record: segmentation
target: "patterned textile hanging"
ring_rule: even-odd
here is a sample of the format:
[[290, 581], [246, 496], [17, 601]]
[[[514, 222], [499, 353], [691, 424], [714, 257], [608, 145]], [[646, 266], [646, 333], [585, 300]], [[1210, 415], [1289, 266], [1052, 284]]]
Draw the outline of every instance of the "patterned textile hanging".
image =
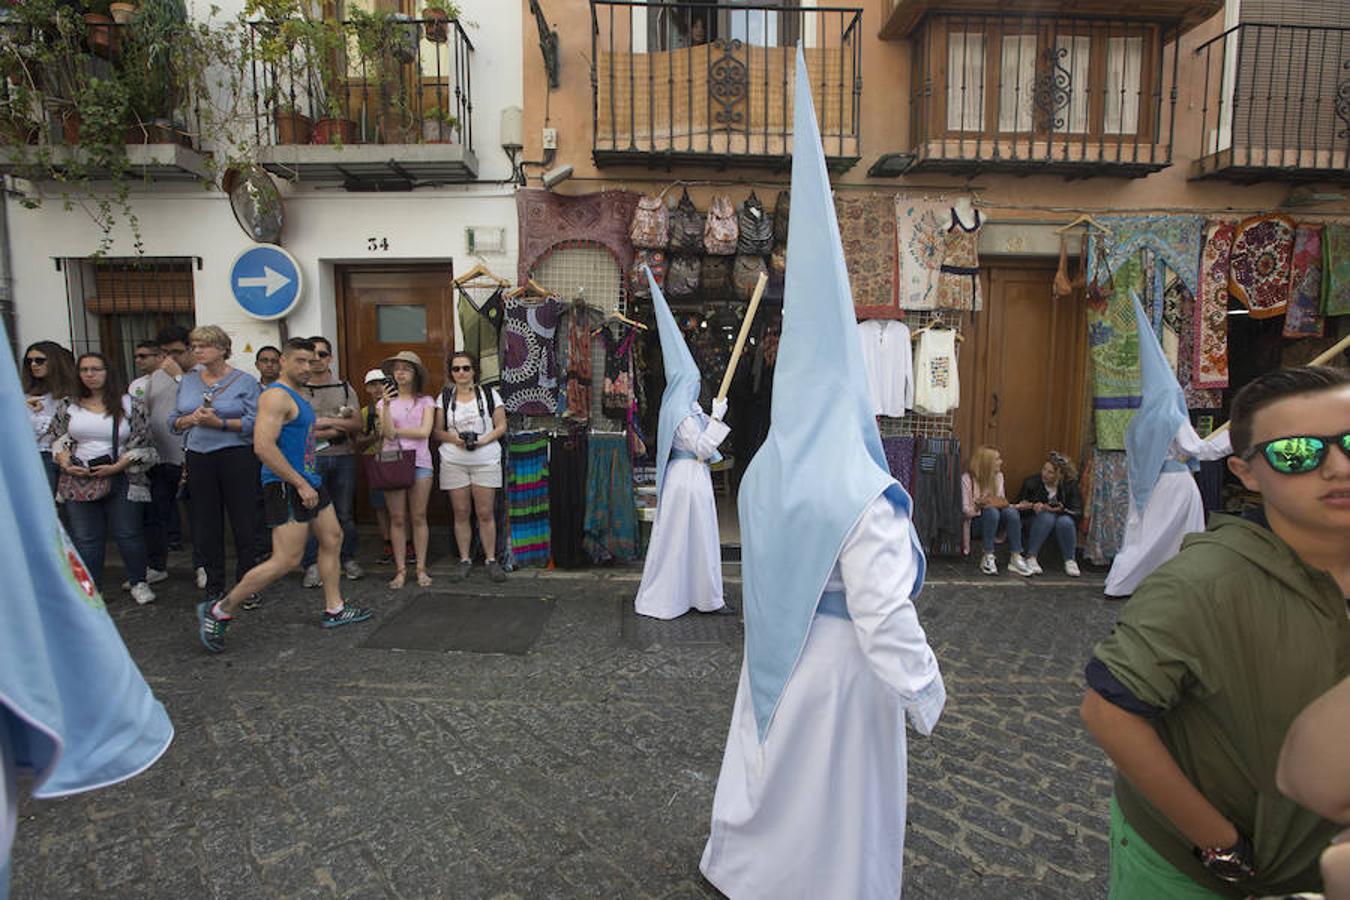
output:
[[548, 465], [549, 437], [544, 432], [521, 432], [510, 435], [508, 447], [507, 500], [509, 515], [510, 546], [517, 566], [546, 565], [550, 554], [549, 470]]
[[1142, 267], [1138, 254], [1119, 269], [1114, 277], [1106, 269], [1103, 251], [1098, 250], [1096, 265], [1086, 290], [1089, 349], [1092, 364], [1094, 420], [1099, 448], [1114, 450], [1124, 450], [1126, 429], [1141, 401], [1141, 380], [1139, 362], [1139, 340], [1131, 295], [1122, 289], [1123, 284], [1138, 286], [1142, 283]]
[[506, 298], [505, 303], [505, 323], [503, 333], [503, 365], [501, 393], [507, 412], [543, 416], [554, 414], [556, 409], [557, 389], [555, 331], [562, 303], [555, 295], [539, 301], [528, 302], [519, 298]]
[[1292, 267], [1292, 259], [1297, 226], [1293, 219], [1283, 215], [1274, 214], [1249, 218], [1237, 227], [1229, 264], [1229, 292], [1247, 308], [1254, 319], [1270, 318], [1284, 313], [1289, 295]]
[[486, 386], [497, 385], [500, 379], [499, 340], [504, 319], [503, 288], [498, 288], [480, 305], [475, 305], [468, 292], [463, 287], [455, 286], [458, 293], [457, 307], [464, 341], [464, 349], [476, 358], [479, 370], [479, 382]]
[[1119, 550], [1123, 540], [1129, 506], [1128, 477], [1125, 452], [1093, 449], [1091, 464], [1091, 495], [1088, 502], [1089, 525], [1084, 550], [1086, 558], [1095, 565], [1108, 565]]
[[637, 329], [630, 326], [622, 326], [617, 337], [613, 334], [612, 326], [607, 326], [599, 332], [606, 350], [602, 399], [602, 410], [606, 416], [621, 421], [627, 421], [634, 397], [632, 366], [632, 349], [636, 339]]
[[[944, 252], [944, 238], [951, 204], [916, 198], [902, 193], [895, 196], [896, 242], [899, 300], [899, 308], [909, 310], [935, 309], [937, 298], [937, 285]], [[842, 234], [845, 221], [841, 215], [840, 224]], [[848, 246], [845, 242], [846, 258]]]
[[943, 237], [943, 257], [939, 271], [936, 304], [937, 308], [978, 311], [982, 309], [982, 294], [979, 275], [978, 241], [983, 219], [979, 210], [975, 210], [975, 223], [969, 228], [962, 222], [955, 207], [950, 210], [950, 224]]
[[888, 436], [882, 438], [883, 449], [891, 475], [897, 479], [906, 491], [911, 491], [913, 486], [917, 438], [910, 436]]
[[1229, 383], [1228, 348], [1228, 331], [1229, 265], [1236, 228], [1233, 222], [1219, 220], [1207, 223], [1200, 273], [1200, 287], [1194, 312], [1194, 387], [1201, 389], [1225, 389]]
[[590, 435], [587, 468], [585, 515], [583, 546], [592, 562], [631, 561], [638, 556], [638, 530], [631, 461], [626, 435], [596, 434]]
[[1323, 278], [1322, 231], [1321, 225], [1298, 225], [1293, 252], [1291, 283], [1282, 336], [1289, 338], [1320, 337], [1324, 334], [1324, 320], [1321, 315]]
[[1339, 224], [1328, 224], [1324, 232], [1323, 247], [1324, 275], [1322, 309], [1324, 315], [1330, 317], [1350, 314], [1350, 226]]
[[566, 341], [563, 396], [560, 404], [562, 417], [580, 423], [590, 420], [593, 369], [591, 339], [592, 318], [599, 316], [599, 312], [576, 304], [562, 315], [566, 325]]

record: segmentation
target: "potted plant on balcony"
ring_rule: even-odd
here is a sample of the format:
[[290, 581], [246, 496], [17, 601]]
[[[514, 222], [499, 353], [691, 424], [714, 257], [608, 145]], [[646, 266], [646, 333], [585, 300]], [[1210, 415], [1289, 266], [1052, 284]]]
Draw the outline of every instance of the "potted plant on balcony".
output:
[[284, 102], [275, 102], [273, 106], [273, 120], [278, 144], [309, 144], [313, 134], [313, 119], [303, 114], [292, 104]]
[[440, 45], [448, 40], [450, 20], [458, 20], [461, 15], [461, 11], [457, 3], [452, 0], [432, 0], [425, 5], [423, 10], [424, 28], [427, 40]]
[[439, 106], [428, 108], [422, 118], [422, 143], [454, 143], [454, 139], [459, 135], [459, 119], [447, 110]]
[[117, 0], [109, 4], [109, 11], [112, 18], [117, 26], [125, 26], [130, 24], [138, 9], [137, 4], [121, 0]]
[[106, 0], [83, 0], [86, 43], [93, 54], [106, 59], [113, 59], [117, 51], [119, 43], [119, 31], [111, 14], [110, 3]]
[[[252, 54], [275, 74], [267, 94], [280, 142], [301, 137], [308, 126], [310, 142], [324, 144], [350, 143], [356, 141], [356, 124], [344, 115], [346, 37], [340, 22], [323, 17], [311, 0], [248, 0], [245, 6], [245, 16], [258, 16], [273, 27], [265, 28], [253, 46]], [[311, 116], [301, 115], [295, 103], [308, 99]]]

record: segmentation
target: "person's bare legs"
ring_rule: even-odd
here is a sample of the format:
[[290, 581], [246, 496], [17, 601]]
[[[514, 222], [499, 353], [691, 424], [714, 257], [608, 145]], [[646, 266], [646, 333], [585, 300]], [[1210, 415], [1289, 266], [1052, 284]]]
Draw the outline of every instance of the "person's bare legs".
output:
[[479, 531], [479, 535], [485, 554], [486, 559], [490, 561], [496, 558], [496, 526], [494, 513], [496, 488], [473, 485], [471, 489], [474, 509]]
[[417, 579], [419, 586], [431, 586], [432, 580], [426, 572], [429, 533], [427, 518], [427, 508], [432, 487], [433, 478], [422, 478], [416, 480], [408, 492], [408, 514], [411, 521], [414, 548], [417, 556]]
[[289, 522], [272, 528], [272, 555], [265, 561], [251, 568], [237, 584], [222, 597], [218, 604], [220, 611], [227, 615], [232, 615], [243, 600], [255, 593], [259, 593], [269, 585], [295, 568], [300, 563], [308, 533], [308, 523]]
[[407, 499], [410, 491], [406, 490], [389, 490], [385, 491], [386, 507], [389, 517], [389, 532], [397, 574], [389, 582], [389, 588], [398, 589], [404, 585], [406, 574], [407, 516]]
[[448, 491], [454, 518], [453, 530], [460, 560], [469, 560], [471, 550], [472, 526], [471, 516], [473, 496], [469, 486], [457, 488]]
[[317, 563], [323, 587], [325, 602], [325, 611], [335, 613], [341, 610], [344, 604], [341, 594], [339, 581], [340, 575], [340, 554], [343, 532], [334, 508], [330, 502], [310, 524], [319, 544]]

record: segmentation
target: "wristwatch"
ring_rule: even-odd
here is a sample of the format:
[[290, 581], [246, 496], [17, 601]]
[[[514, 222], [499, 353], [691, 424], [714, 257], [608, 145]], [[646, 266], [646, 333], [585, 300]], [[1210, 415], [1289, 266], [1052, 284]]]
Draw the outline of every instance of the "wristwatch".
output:
[[1193, 852], [1202, 865], [1209, 873], [1226, 882], [1235, 883], [1253, 878], [1256, 874], [1253, 861], [1253, 851], [1250, 841], [1239, 833], [1238, 839], [1230, 848], [1207, 848], [1195, 847]]

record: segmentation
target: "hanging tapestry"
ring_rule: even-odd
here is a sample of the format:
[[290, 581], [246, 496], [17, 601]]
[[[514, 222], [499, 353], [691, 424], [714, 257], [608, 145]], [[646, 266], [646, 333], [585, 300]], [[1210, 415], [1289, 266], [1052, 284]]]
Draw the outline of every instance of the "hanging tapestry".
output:
[[898, 306], [902, 309], [936, 309], [938, 278], [942, 264], [952, 198], [935, 199], [903, 192], [896, 195], [894, 201], [898, 296]]
[[1350, 314], [1350, 226], [1333, 223], [1326, 226], [1323, 239], [1323, 257], [1324, 275], [1322, 311], [1326, 317]]
[[626, 436], [598, 433], [590, 436], [583, 545], [592, 562], [630, 561], [638, 556], [638, 530], [631, 460]]
[[549, 436], [542, 432], [521, 432], [510, 435], [508, 446], [507, 502], [509, 513], [510, 545], [517, 565], [547, 565], [550, 551], [550, 517], [548, 475]]
[[574, 196], [561, 194], [542, 188], [526, 188], [516, 191], [518, 222], [518, 282], [523, 283], [536, 263], [554, 246], [563, 242], [586, 241], [599, 243], [607, 248], [623, 272], [629, 269], [634, 253], [629, 237], [629, 229], [640, 195], [631, 191], [613, 190]]
[[1216, 220], [1206, 224], [1206, 238], [1202, 255], [1200, 283], [1195, 309], [1194, 330], [1194, 363], [1193, 367], [1194, 387], [1202, 389], [1225, 389], [1229, 382], [1228, 359], [1228, 336], [1229, 264], [1236, 224], [1230, 221]]
[[1296, 233], [1293, 254], [1289, 294], [1282, 336], [1289, 338], [1320, 337], [1324, 332], [1324, 321], [1321, 315], [1323, 277], [1322, 242], [1322, 227], [1318, 225], [1298, 225]]
[[504, 317], [503, 288], [498, 288], [480, 305], [474, 304], [468, 292], [462, 287], [456, 287], [459, 295], [457, 305], [465, 349], [477, 359], [479, 382], [484, 385], [495, 385], [500, 381], [499, 338]]
[[914, 477], [917, 438], [910, 436], [888, 436], [882, 438], [883, 450], [891, 475], [897, 479], [905, 490], [912, 493]]
[[1174, 373], [1178, 371], [1182, 318], [1181, 311], [1190, 296], [1190, 292], [1175, 271], [1166, 266], [1162, 274], [1164, 287], [1159, 310], [1159, 322], [1156, 332], [1168, 363]]
[[1119, 550], [1123, 540], [1129, 505], [1128, 480], [1125, 452], [1094, 449], [1091, 462], [1091, 495], [1088, 502], [1089, 525], [1084, 550], [1086, 558], [1095, 565], [1103, 566], [1109, 564]]
[[1103, 217], [1102, 221], [1111, 232], [1106, 244], [1110, 271], [1114, 274], [1130, 260], [1138, 256], [1140, 250], [1149, 249], [1179, 275], [1186, 286], [1193, 292], [1199, 291], [1201, 246], [1203, 241], [1204, 220], [1197, 216], [1158, 214]]
[[1216, 409], [1222, 405], [1222, 390], [1198, 388], [1195, 383], [1194, 367], [1196, 330], [1193, 326], [1196, 316], [1197, 299], [1182, 285], [1178, 291], [1180, 299], [1179, 316], [1180, 329], [1176, 365], [1178, 382], [1182, 386], [1187, 407], [1191, 409]]
[[1287, 216], [1274, 214], [1249, 218], [1237, 226], [1229, 263], [1229, 292], [1248, 309], [1253, 319], [1270, 318], [1284, 313], [1289, 294], [1296, 223]]
[[876, 309], [892, 312], [895, 308], [896, 254], [895, 238], [896, 226], [892, 197], [879, 194], [855, 195], [842, 191], [835, 196], [835, 205], [841, 241], [848, 271], [854, 306], [860, 310]]
[[1100, 255], [1087, 290], [1086, 312], [1093, 381], [1093, 407], [1098, 446], [1112, 450], [1124, 450], [1125, 432], [1141, 401], [1141, 382], [1139, 358], [1139, 339], [1131, 292], [1137, 294], [1142, 280], [1143, 265], [1137, 254], [1113, 276], [1108, 273]]
[[540, 301], [529, 301], [519, 298], [508, 298], [505, 302], [505, 322], [503, 332], [503, 364], [501, 393], [507, 412], [543, 416], [552, 415], [556, 412], [557, 389], [555, 333], [561, 304], [557, 297], [551, 296]]
[[979, 232], [983, 224], [983, 217], [977, 209], [974, 213], [974, 223], [970, 228], [962, 223], [956, 209], [952, 208], [950, 212], [950, 223], [944, 235], [943, 254], [939, 272], [936, 304], [937, 308], [979, 311], [982, 307], [982, 296], [979, 276], [978, 243]]

